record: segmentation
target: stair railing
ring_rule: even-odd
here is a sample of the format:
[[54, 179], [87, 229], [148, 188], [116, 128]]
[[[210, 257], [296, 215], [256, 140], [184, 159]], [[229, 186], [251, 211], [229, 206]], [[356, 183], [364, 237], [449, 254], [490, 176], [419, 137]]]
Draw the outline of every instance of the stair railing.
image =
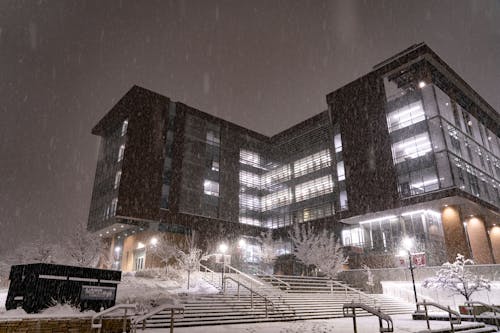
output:
[[269, 274], [258, 268], [254, 268], [254, 269], [257, 273], [258, 274], [268, 278], [271, 282], [272, 285], [272, 281], [277, 281], [278, 285], [278, 288], [282, 289], [281, 288], [282, 283], [284, 285], [286, 290], [290, 290], [291, 288], [291, 284], [271, 274]]
[[497, 312], [500, 313], [500, 308], [483, 302], [477, 301], [468, 301], [464, 303], [467, 306], [471, 306], [472, 308], [472, 312], [474, 319], [474, 321], [477, 321], [476, 314], [473, 308], [474, 305], [479, 305], [485, 307], [489, 310], [490, 310], [494, 313], [495, 323], [498, 331], [500, 329], [499, 322], [497, 315]]
[[[439, 309], [443, 311], [448, 313], [448, 316], [451, 328], [451, 332], [455, 333], [454, 324], [460, 324], [461, 322], [461, 318], [460, 314], [456, 311], [450, 309], [450, 305], [446, 307], [440, 304], [433, 302], [426, 302], [425, 300], [422, 302], [418, 302], [417, 305], [417, 309], [416, 313], [421, 312], [420, 307], [421, 306], [425, 307], [424, 308], [424, 312], [427, 325], [427, 330], [428, 328], [430, 331], [430, 326], [428, 312], [428, 307], [431, 306]], [[455, 315], [455, 318], [451, 317]]]
[[185, 308], [183, 306], [168, 304], [164, 304], [155, 308], [150, 312], [141, 316], [136, 317], [133, 319], [131, 324], [132, 332], [135, 333], [137, 332], [137, 328], [142, 322], [142, 329], [143, 331], [146, 327], [147, 320], [153, 316], [158, 314], [163, 311], [170, 310], [170, 333], [174, 333], [174, 328], [175, 318], [183, 318]]
[[[91, 330], [97, 329], [97, 333], [101, 333], [103, 317], [108, 315], [122, 310], [124, 311], [123, 316], [122, 333], [126, 333], [127, 327], [127, 317], [131, 317], [135, 314], [136, 304], [119, 304], [101, 311], [94, 315], [91, 320]], [[128, 310], [134, 310], [128, 316], [127, 315]], [[98, 320], [98, 322], [95, 321]]]
[[[237, 291], [238, 301], [240, 298], [240, 287], [244, 288], [250, 292], [251, 304], [251, 309], [254, 309], [254, 295], [264, 300], [265, 306], [265, 315], [267, 319], [268, 317], [268, 303], [275, 311], [276, 309], [275, 304], [268, 298], [265, 296], [257, 292], [252, 288], [237, 280], [229, 276], [225, 276], [224, 279], [224, 286], [228, 280], [232, 281], [237, 284]], [[224, 289], [225, 291], [225, 286]]]
[[258, 287], [259, 286], [265, 285], [262, 282], [256, 279], [250, 275], [243, 272], [231, 266], [226, 264], [225, 266], [228, 270], [230, 273], [231, 271], [233, 272], [237, 274], [238, 274], [238, 282], [240, 276], [245, 278], [245, 279], [249, 280], [251, 284], [255, 283]]
[[210, 283], [214, 286], [220, 285], [220, 289], [222, 290], [222, 282], [220, 283], [216, 282], [216, 276], [220, 276], [221, 275], [217, 273], [211, 269], [204, 265], [200, 263], [199, 265], [200, 267], [200, 272], [207, 273], [211, 274], [210, 275], [210, 279], [206, 281]]
[[[352, 302], [343, 304], [343, 317], [353, 317], [353, 325], [354, 333], [357, 333], [356, 312], [356, 308], [359, 308], [368, 312], [378, 317], [379, 321], [379, 332], [394, 332], [393, 322], [391, 317], [380, 310], [380, 308], [376, 308], [363, 303], [356, 303]], [[383, 322], [387, 325], [385, 327]]]
[[334, 284], [343, 288], [344, 288], [346, 299], [348, 295], [348, 291], [352, 291], [358, 295], [358, 301], [361, 302], [363, 298], [372, 301], [374, 306], [378, 303], [376, 298], [357, 289], [351, 287], [345, 284], [338, 281], [333, 280], [329, 280], [331, 293], [333, 294], [333, 286]]

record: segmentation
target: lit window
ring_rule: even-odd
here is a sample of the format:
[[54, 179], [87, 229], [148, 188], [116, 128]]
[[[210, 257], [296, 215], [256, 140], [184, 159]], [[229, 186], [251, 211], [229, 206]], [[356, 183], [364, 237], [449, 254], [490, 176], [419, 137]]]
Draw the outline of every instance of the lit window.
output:
[[395, 164], [403, 162], [406, 160], [414, 159], [418, 157], [423, 156], [432, 151], [431, 143], [429, 137], [428, 133], [423, 133], [395, 143], [392, 146], [394, 162]]
[[124, 154], [125, 146], [126, 145], [122, 144], [119, 149], [118, 155], [118, 159], [116, 160], [119, 162], [123, 160]]
[[220, 145], [220, 141], [219, 134], [212, 130], [208, 130], [206, 136], [206, 142], [212, 145], [218, 146]]
[[252, 210], [256, 211], [260, 211], [261, 209], [261, 204], [260, 199], [259, 197], [247, 194], [240, 194], [239, 197], [240, 203], [240, 207], [243, 208]]
[[211, 170], [214, 171], [218, 172], [219, 170], [219, 162], [215, 161], [212, 161], [212, 163]]
[[346, 191], [342, 191], [339, 193], [340, 209], [343, 210], [347, 210], [348, 208], [348, 200]]
[[292, 195], [291, 194], [291, 189], [283, 189], [285, 190], [278, 191], [267, 195], [262, 198], [262, 206], [264, 211], [272, 209], [290, 204], [291, 202]]
[[121, 134], [121, 136], [123, 136], [127, 133], [128, 123], [128, 119], [124, 120], [124, 121], [122, 125]]
[[120, 171], [118, 171], [115, 176], [114, 189], [117, 189], [120, 183], [121, 176], [122, 172]]
[[218, 197], [219, 195], [219, 184], [220, 183], [209, 180], [205, 180], [204, 183], [204, 192], [205, 194]]
[[244, 149], [240, 150], [240, 163], [257, 167], [261, 167], [261, 160], [259, 154], [248, 150], [242, 150]]
[[253, 225], [256, 226], [260, 226], [261, 224], [261, 222], [257, 219], [250, 218], [246, 217], [239, 217], [239, 222], [243, 224]]
[[290, 179], [291, 175], [291, 173], [290, 166], [287, 164], [280, 167], [270, 171], [263, 175], [263, 180], [266, 187], [269, 187], [285, 181]]
[[337, 134], [334, 136], [334, 140], [335, 152], [337, 153], [342, 151], [342, 143], [341, 134]]
[[260, 176], [256, 174], [246, 171], [240, 171], [239, 178], [240, 184], [248, 187], [260, 189], [261, 185], [261, 183]]
[[365, 241], [364, 236], [364, 232], [362, 228], [358, 227], [355, 228], [347, 229], [342, 230], [342, 241], [344, 246], [363, 246]]
[[295, 197], [297, 202], [305, 200], [319, 196], [325, 194], [333, 192], [333, 184], [332, 180], [331, 175], [328, 175], [323, 177], [299, 184], [295, 188]]
[[337, 171], [338, 181], [342, 181], [345, 180], [345, 172], [344, 163], [345, 162], [341, 161], [337, 163]]
[[425, 115], [422, 103], [418, 101], [398, 109], [387, 114], [387, 120], [389, 131], [390, 132], [403, 128], [404, 128], [422, 121], [425, 120]]
[[326, 149], [316, 153], [308, 156], [298, 160], [294, 162], [294, 177], [298, 177], [321, 169], [330, 166], [331, 162], [330, 150]]
[[111, 203], [110, 216], [115, 216], [116, 214], [117, 205], [118, 199], [116, 198], [114, 198]]

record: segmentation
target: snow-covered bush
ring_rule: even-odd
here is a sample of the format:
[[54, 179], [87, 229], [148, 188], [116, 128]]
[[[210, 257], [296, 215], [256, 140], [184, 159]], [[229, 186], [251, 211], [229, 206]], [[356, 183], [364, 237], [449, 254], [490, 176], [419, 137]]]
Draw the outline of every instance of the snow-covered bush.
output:
[[69, 236], [65, 237], [61, 245], [57, 250], [60, 252], [55, 254], [55, 258], [58, 264], [64, 264], [92, 268], [97, 266], [103, 253], [103, 247], [100, 238], [88, 231], [84, 223], [79, 223], [74, 230]]
[[165, 264], [165, 270], [168, 271], [169, 264], [173, 261], [178, 259], [179, 255], [179, 252], [173, 237], [167, 234], [163, 234], [158, 241], [154, 244], [150, 245], [150, 250], [153, 255], [161, 260], [161, 262]]
[[273, 234], [272, 230], [265, 231], [267, 232], [262, 232], [258, 238], [260, 245], [261, 250], [260, 255], [260, 260], [263, 265], [264, 270], [271, 270], [272, 266], [277, 257], [277, 241], [273, 239]]
[[426, 288], [437, 289], [446, 289], [457, 295], [461, 295], [465, 297], [466, 301], [470, 301], [472, 294], [478, 291], [485, 290], [491, 290], [490, 281], [480, 276], [473, 274], [469, 269], [468, 271], [467, 266], [474, 265], [474, 261], [470, 259], [467, 259], [462, 255], [458, 253], [454, 263], [447, 262], [443, 264], [441, 269], [437, 272], [435, 277], [432, 277], [425, 280], [422, 285]]
[[292, 230], [289, 232], [289, 236], [292, 241], [294, 248], [294, 254], [296, 258], [306, 265], [313, 265], [330, 278], [333, 278], [342, 270], [348, 259], [344, 254], [340, 242], [337, 241], [336, 236], [325, 229], [320, 232], [316, 232], [310, 225], [303, 225], [295, 224]]

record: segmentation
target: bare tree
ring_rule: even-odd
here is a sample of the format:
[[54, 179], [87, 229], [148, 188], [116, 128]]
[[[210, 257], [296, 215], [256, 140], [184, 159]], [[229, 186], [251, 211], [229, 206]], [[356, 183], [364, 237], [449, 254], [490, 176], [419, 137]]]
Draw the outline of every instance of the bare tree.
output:
[[179, 252], [177, 246], [176, 246], [173, 238], [167, 234], [163, 234], [158, 241], [154, 244], [150, 245], [150, 249], [152, 254], [160, 259], [162, 263], [164, 263], [166, 268], [165, 269], [168, 273], [168, 266], [170, 261], [179, 257]]
[[57, 250], [61, 251], [56, 256], [60, 263], [84, 267], [97, 267], [103, 253], [103, 245], [99, 237], [87, 230], [85, 223], [79, 223], [71, 234], [64, 239], [62, 246]]
[[199, 270], [200, 261], [206, 259], [207, 255], [199, 248], [196, 245], [196, 237], [194, 231], [193, 231], [190, 236], [186, 236], [184, 244], [184, 248], [177, 248], [177, 260], [181, 268], [186, 270], [188, 274], [187, 286], [188, 291], [190, 287], [190, 276], [192, 271]]
[[270, 266], [272, 270], [272, 265], [277, 257], [277, 253], [276, 242], [273, 238], [273, 234], [272, 230], [268, 230], [267, 232], [262, 232], [258, 238], [261, 247], [260, 258], [265, 270], [269, 269]]
[[472, 273], [467, 267], [468, 266], [474, 265], [474, 261], [470, 259], [467, 259], [462, 255], [458, 253], [454, 263], [447, 262], [443, 264], [441, 269], [437, 272], [435, 277], [428, 278], [424, 280], [423, 285], [425, 288], [438, 289], [446, 289], [457, 295], [461, 295], [465, 297], [466, 301], [469, 301], [472, 294], [478, 291], [485, 290], [491, 290], [490, 281]]
[[318, 269], [332, 279], [342, 270], [348, 259], [344, 254], [341, 246], [334, 234], [329, 232], [325, 228], [322, 232], [317, 232], [310, 226], [295, 224], [293, 228], [288, 234], [294, 246], [294, 253], [297, 258], [306, 265], [313, 265]]

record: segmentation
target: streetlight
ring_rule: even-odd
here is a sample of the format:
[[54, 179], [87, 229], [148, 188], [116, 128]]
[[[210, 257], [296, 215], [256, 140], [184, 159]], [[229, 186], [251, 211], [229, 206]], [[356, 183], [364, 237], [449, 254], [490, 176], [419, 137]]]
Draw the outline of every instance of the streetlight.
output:
[[[411, 251], [412, 248], [414, 244], [414, 240], [411, 238], [407, 236], [403, 238], [402, 243], [403, 248], [407, 251], [409, 262], [409, 267], [411, 274], [413, 287], [415, 302], [415, 304], [419, 303], [418, 302], [414, 274], [414, 267], [412, 262]], [[418, 306], [416, 304], [417, 309], [418, 311]]]
[[224, 281], [225, 263], [225, 254], [228, 248], [228, 247], [225, 243], [221, 243], [219, 246], [219, 251], [222, 255], [223, 264], [223, 268], [221, 276], [221, 285], [224, 290]]

